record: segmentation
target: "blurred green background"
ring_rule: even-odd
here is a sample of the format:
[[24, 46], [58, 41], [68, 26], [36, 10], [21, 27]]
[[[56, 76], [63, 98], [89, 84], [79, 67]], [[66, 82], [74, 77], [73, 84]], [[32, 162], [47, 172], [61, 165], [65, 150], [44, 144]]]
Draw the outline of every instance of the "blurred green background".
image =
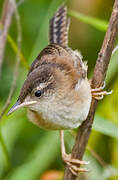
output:
[[[25, 109], [22, 109], [9, 116], [5, 113], [0, 122], [0, 180], [52, 180], [61, 179], [64, 169], [64, 165], [61, 159], [59, 134], [58, 131], [46, 131], [37, 127], [28, 121], [27, 114]], [[80, 179], [85, 180], [118, 180], [118, 54], [117, 50], [111, 58], [106, 80], [106, 86], [107, 90], [113, 89], [114, 92], [99, 102], [93, 126], [93, 129], [86, 152], [83, 159], [90, 161], [89, 165], [86, 166], [90, 171], [81, 175]], [[102, 43], [108, 23], [114, 1], [112, 0], [67, 0], [66, 3], [68, 7], [69, 11], [68, 13], [71, 19], [71, 23], [69, 35], [69, 47], [80, 50], [85, 60], [87, 60], [89, 68], [88, 73], [89, 78], [91, 78], [96, 59]], [[58, 7], [65, 0], [25, 0], [18, 8], [21, 20], [22, 34], [22, 42], [21, 51], [25, 58], [29, 66], [38, 54], [48, 43], [48, 24], [50, 19]], [[13, 78], [13, 71], [16, 60], [16, 55], [13, 48], [9, 42], [7, 42], [4, 56], [4, 60], [0, 80], [0, 113], [7, 99]], [[21, 87], [26, 77], [28, 70], [22, 63], [20, 63], [19, 74], [15, 90], [10, 107], [17, 99]], [[67, 131], [65, 133], [65, 141], [68, 152], [70, 152], [75, 139], [73, 132]], [[17, 39], [17, 27], [15, 18], [13, 17], [10, 29], [9, 34], [16, 43]], [[4, 1], [0, 0], [0, 15], [1, 13]]]

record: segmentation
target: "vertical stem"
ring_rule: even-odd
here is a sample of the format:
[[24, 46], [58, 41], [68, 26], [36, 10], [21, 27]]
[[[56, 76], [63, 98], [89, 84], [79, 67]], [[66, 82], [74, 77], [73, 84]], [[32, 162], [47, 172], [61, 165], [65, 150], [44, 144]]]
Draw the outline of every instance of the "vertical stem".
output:
[[6, 40], [9, 28], [11, 23], [11, 19], [13, 14], [14, 9], [10, 1], [11, 0], [5, 0], [3, 6], [1, 21], [1, 22], [3, 26], [3, 27], [0, 31], [0, 74], [1, 72], [3, 62], [3, 58], [5, 49]]
[[[114, 45], [116, 38], [118, 34], [118, 0], [115, 0], [115, 1], [109, 24], [104, 40], [99, 54], [98, 55], [98, 56], [94, 70], [94, 73], [92, 81], [92, 88], [96, 88], [102, 85], [105, 79], [110, 59]], [[77, 158], [81, 160], [84, 154], [88, 141], [90, 135], [95, 113], [97, 105], [97, 100], [93, 99], [92, 100], [92, 101], [89, 113], [87, 118], [86, 121], [84, 121], [80, 127], [77, 135], [75, 144], [72, 151], [72, 156], [73, 158]], [[66, 180], [74, 180], [77, 178], [69, 171], [68, 167], [66, 167], [64, 177], [63, 179]]]

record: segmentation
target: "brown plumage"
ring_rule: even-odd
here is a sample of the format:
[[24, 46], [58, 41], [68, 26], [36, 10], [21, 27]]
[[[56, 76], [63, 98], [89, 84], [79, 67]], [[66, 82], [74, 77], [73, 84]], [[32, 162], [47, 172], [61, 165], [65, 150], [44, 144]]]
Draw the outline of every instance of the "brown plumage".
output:
[[[90, 106], [91, 100], [91, 88], [89, 82], [87, 78], [87, 68], [86, 64], [82, 60], [82, 56], [78, 51], [74, 51], [68, 47], [68, 36], [69, 20], [67, 17], [67, 9], [63, 4], [57, 11], [53, 17], [50, 22], [50, 30], [49, 34], [50, 44], [45, 48], [41, 52], [33, 62], [29, 71], [26, 79], [21, 89], [19, 97], [17, 103], [11, 108], [10, 113], [17, 109], [21, 107], [28, 107], [28, 116], [31, 121], [36, 124], [41, 128], [57, 130], [77, 128], [86, 118], [88, 114]], [[80, 162], [84, 164], [83, 162], [75, 160], [72, 161], [71, 156], [67, 155], [64, 149], [63, 136], [61, 130], [61, 136], [62, 156], [63, 160], [68, 164], [70, 168], [80, 164]], [[78, 168], [72, 169], [75, 174], [77, 170], [81, 170]]]
[[[82, 60], [78, 54], [74, 55], [73, 54], [73, 51], [69, 48], [65, 48], [57, 44], [52, 44], [50, 45], [49, 45], [44, 49], [42, 51], [38, 56], [34, 62], [32, 64], [26, 80], [21, 90], [21, 95], [20, 93], [19, 99], [22, 101], [26, 96], [29, 92], [31, 92], [34, 87], [38, 83], [45, 82], [43, 81], [48, 81], [49, 77], [54, 73], [55, 69], [58, 69], [62, 73], [67, 76], [69, 76], [70, 80], [72, 80], [72, 85], [70, 86], [74, 88], [77, 83], [78, 83], [78, 78], [80, 81], [84, 78], [86, 78], [87, 73], [87, 69], [85, 64], [82, 61]], [[77, 65], [75, 67], [74, 60], [75, 61]], [[72, 54], [73, 55], [73, 58], [72, 59]]]
[[66, 47], [68, 44], [68, 34], [69, 26], [70, 22], [68, 17], [67, 19], [67, 8], [63, 5], [60, 7], [59, 8], [53, 17], [50, 21], [49, 34], [49, 40], [50, 44], [56, 43], [54, 44], [59, 44]]

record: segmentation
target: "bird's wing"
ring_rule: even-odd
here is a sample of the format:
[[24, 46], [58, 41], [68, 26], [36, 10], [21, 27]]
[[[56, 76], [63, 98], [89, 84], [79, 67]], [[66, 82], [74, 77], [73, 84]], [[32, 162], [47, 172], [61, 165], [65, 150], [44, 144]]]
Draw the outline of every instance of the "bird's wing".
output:
[[[47, 56], [51, 55], [52, 57], [57, 56], [68, 56], [69, 54], [66, 49], [65, 49], [59, 45], [55, 44], [51, 44], [49, 45], [45, 48], [44, 48], [33, 62], [32, 62], [28, 75], [35, 69], [42, 64], [43, 64], [47, 63], [48, 59], [46, 56]], [[45, 56], [47, 58], [44, 58]]]

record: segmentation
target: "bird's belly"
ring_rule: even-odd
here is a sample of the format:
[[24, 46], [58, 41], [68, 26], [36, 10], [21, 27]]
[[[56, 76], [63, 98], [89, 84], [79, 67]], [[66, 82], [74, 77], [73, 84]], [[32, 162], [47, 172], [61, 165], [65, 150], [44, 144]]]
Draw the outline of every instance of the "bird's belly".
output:
[[41, 128], [45, 129], [56, 130], [63, 129], [63, 124], [61, 127], [60, 123], [58, 124], [56, 120], [54, 123], [54, 121], [50, 119], [46, 120], [47, 119], [43, 118], [41, 114], [39, 114], [36, 112], [29, 110], [28, 111], [28, 117], [30, 121], [34, 124], [35, 124]]
[[71, 129], [79, 127], [83, 121], [84, 120], [86, 119], [88, 113], [89, 107], [87, 111], [87, 109], [80, 110], [82, 111], [80, 112], [79, 113], [77, 109], [77, 113], [76, 113], [72, 111], [71, 113], [67, 112], [64, 112], [64, 110], [61, 111], [61, 113], [57, 111], [57, 112], [54, 113], [56, 114], [50, 113], [52, 114], [48, 113], [48, 118], [44, 117], [43, 115], [38, 113], [31, 110], [28, 110], [28, 116], [30, 121], [31, 121], [38, 126], [44, 129], [56, 130], [65, 129]]

